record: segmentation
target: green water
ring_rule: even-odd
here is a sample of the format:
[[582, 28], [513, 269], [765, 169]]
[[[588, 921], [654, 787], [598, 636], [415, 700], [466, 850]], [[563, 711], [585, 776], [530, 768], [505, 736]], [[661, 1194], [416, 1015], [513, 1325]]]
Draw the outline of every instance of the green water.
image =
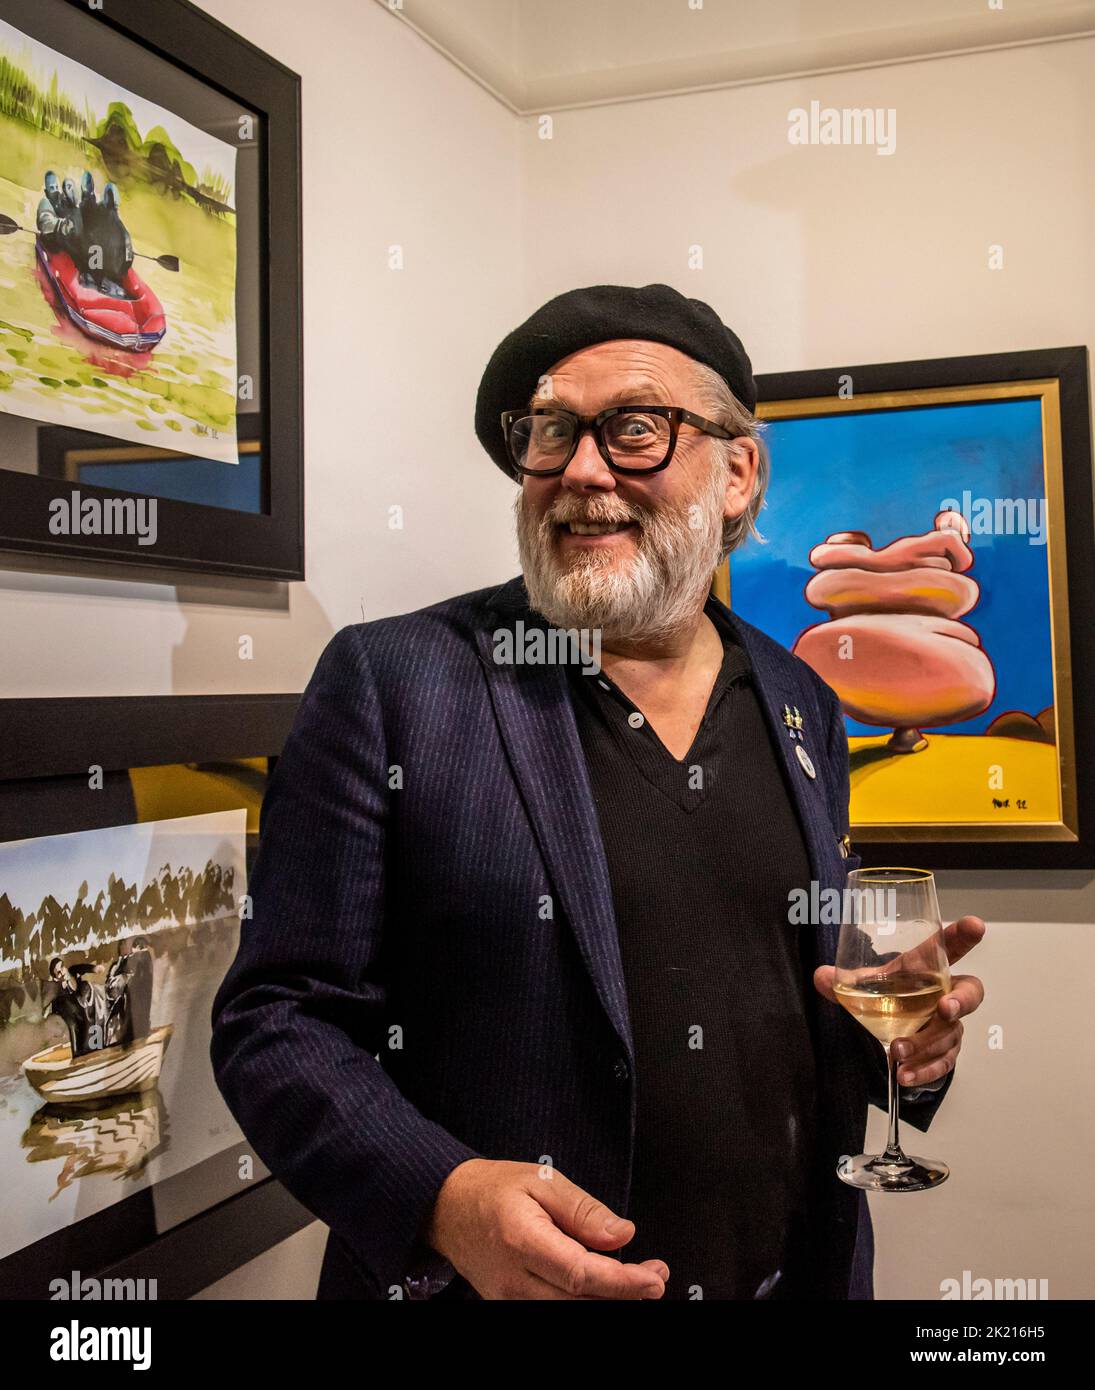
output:
[[[235, 461], [235, 219], [218, 218], [184, 201], [135, 184], [122, 186], [122, 214], [136, 251], [179, 256], [180, 273], [169, 272], [147, 260], [137, 260], [134, 267], [161, 301], [168, 323], [166, 336], [151, 354], [135, 355], [95, 343], [59, 317], [36, 275], [35, 236], [23, 232], [0, 238], [0, 410], [182, 451]], [[78, 181], [84, 169], [90, 169], [100, 191], [110, 177], [96, 154], [0, 116], [0, 211], [32, 229], [46, 168]]]

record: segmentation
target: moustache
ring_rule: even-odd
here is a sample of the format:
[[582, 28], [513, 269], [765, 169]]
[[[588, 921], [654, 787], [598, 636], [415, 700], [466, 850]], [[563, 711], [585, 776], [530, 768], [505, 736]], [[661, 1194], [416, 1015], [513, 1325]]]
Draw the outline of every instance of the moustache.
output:
[[622, 511], [602, 508], [564, 507], [552, 508], [543, 520], [550, 525], [565, 525], [573, 522], [596, 525], [608, 525], [633, 522], [641, 527], [646, 524], [646, 515], [637, 509], [629, 508]]

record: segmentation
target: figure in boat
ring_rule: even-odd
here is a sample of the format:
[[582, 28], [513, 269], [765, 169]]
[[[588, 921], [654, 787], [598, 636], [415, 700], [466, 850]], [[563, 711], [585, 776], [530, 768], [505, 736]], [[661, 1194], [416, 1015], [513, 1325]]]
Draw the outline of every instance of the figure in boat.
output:
[[101, 200], [97, 197], [92, 173], [83, 171], [79, 200], [71, 177], [61, 183], [52, 169], [44, 176], [44, 195], [37, 206], [37, 256], [61, 311], [86, 336], [130, 351], [149, 351], [157, 345], [167, 330], [161, 302], [133, 268], [134, 254], [130, 235], [120, 215], [120, 195], [115, 183], [106, 183]]
[[33, 1088], [50, 1104], [98, 1105], [124, 1094], [149, 1090], [157, 1086], [165, 1050], [174, 1030], [171, 1024], [151, 1026], [153, 955], [147, 938], [139, 936], [120, 944], [118, 956], [109, 965], [104, 984], [90, 978], [96, 968], [87, 962], [69, 965], [60, 956], [51, 959], [48, 972], [56, 989], [45, 1010], [65, 1021], [69, 1040], [42, 1048], [22, 1064], [22, 1071]]
[[100, 1049], [106, 1045], [107, 1005], [105, 991], [102, 986], [87, 977], [94, 972], [94, 966], [84, 963], [67, 966], [61, 957], [53, 957], [49, 966], [50, 977], [57, 984], [57, 990], [49, 1005], [48, 1011], [60, 1017], [68, 1030], [71, 1053], [74, 1058]]
[[151, 1032], [151, 1010], [153, 971], [151, 951], [146, 937], [138, 936], [130, 943], [122, 943], [128, 950], [121, 949], [109, 968], [104, 987], [108, 1011], [106, 1036], [108, 1045], [129, 1043]]
[[65, 251], [78, 269], [80, 286], [120, 299], [128, 298], [124, 283], [134, 260], [131, 238], [120, 216], [120, 194], [112, 182], [106, 183], [101, 202], [97, 197], [92, 174], [86, 170], [82, 176], [80, 199], [77, 205], [73, 181], [67, 178], [60, 185], [54, 171], [46, 171], [43, 195], [37, 210], [37, 229], [43, 244], [49, 251]]

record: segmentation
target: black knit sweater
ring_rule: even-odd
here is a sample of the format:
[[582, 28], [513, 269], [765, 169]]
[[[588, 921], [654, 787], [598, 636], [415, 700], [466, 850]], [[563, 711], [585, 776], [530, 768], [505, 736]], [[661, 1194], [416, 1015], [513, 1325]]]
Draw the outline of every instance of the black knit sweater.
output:
[[805, 1241], [805, 1204], [814, 1138], [815, 1073], [811, 1029], [813, 995], [804, 930], [788, 924], [789, 892], [809, 885], [810, 869], [799, 825], [753, 686], [748, 658], [716, 609], [706, 609], [724, 640], [724, 660], [695, 741], [683, 760], [675, 760], [634, 705], [606, 675], [588, 676], [570, 667], [574, 706], [602, 832], [613, 892], [635, 1049], [638, 1127], [629, 1211], [637, 1233], [621, 1255], [629, 1261], [658, 1257], [670, 1266], [666, 1297], [736, 1299], [795, 1297]]

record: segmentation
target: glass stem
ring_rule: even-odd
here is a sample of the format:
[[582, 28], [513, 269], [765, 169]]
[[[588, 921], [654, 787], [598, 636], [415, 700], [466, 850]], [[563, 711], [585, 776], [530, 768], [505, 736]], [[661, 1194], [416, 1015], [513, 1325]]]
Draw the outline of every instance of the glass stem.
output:
[[898, 1118], [899, 1106], [899, 1084], [897, 1078], [898, 1060], [892, 1050], [891, 1046], [887, 1044], [885, 1048], [887, 1060], [888, 1084], [888, 1140], [885, 1152], [881, 1157], [882, 1162], [895, 1162], [903, 1164], [908, 1162], [900, 1147]]

